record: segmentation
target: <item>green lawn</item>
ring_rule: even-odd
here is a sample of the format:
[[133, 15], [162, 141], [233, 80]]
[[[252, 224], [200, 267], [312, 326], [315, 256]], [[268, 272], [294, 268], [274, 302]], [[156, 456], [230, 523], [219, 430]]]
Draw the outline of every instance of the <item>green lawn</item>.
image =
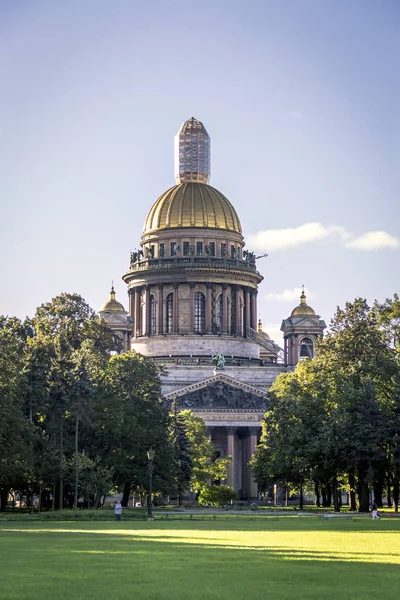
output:
[[337, 598], [398, 600], [400, 591], [400, 520], [340, 519], [299, 518], [290, 516], [279, 518], [246, 518], [209, 521], [45, 522], [0, 522], [0, 599], [46, 600], [51, 598], [95, 600], [182, 599], [263, 599], [318, 600]]

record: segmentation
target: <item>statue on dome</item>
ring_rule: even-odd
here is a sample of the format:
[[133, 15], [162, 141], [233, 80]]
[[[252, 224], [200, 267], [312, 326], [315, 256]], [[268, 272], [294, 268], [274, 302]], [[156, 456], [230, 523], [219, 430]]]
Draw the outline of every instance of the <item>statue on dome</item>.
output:
[[194, 256], [195, 254], [195, 247], [194, 245], [190, 245], [189, 250], [190, 256]]

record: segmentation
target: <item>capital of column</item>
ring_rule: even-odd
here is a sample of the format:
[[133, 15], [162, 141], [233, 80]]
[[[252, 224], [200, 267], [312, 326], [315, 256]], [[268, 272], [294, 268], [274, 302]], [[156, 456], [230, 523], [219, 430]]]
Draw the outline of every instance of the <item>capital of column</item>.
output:
[[250, 427], [249, 430], [250, 435], [258, 435], [258, 434], [260, 430], [260, 428], [258, 427]]
[[237, 428], [235, 427], [230, 426], [226, 428], [227, 430], [228, 435], [235, 435], [237, 430]]

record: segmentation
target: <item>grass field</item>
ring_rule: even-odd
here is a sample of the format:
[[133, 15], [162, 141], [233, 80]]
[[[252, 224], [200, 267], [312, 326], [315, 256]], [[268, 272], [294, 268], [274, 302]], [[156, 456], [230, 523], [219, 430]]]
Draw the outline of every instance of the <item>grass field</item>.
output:
[[56, 597], [62, 600], [79, 599], [147, 600], [160, 599], [262, 599], [321, 600], [334, 598], [398, 600], [400, 593], [400, 524], [399, 520], [333, 519], [286, 517], [281, 518], [227, 519], [223, 521], [83, 522], [0, 522], [0, 599], [5, 600], [45, 600]]

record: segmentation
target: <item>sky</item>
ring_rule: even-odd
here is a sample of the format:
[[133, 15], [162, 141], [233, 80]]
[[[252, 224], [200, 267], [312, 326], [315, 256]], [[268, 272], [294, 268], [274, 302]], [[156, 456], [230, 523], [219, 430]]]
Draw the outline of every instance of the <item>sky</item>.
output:
[[399, 196], [400, 148], [400, 3], [396, 0], [217, 0], [187, 1], [83, 0], [0, 0], [0, 315], [33, 316], [36, 307], [63, 292], [80, 293], [96, 311], [106, 299], [113, 279], [118, 299], [127, 307], [126, 287], [121, 277], [129, 268], [129, 253], [138, 246], [145, 217], [160, 194], [174, 184], [173, 139], [183, 121], [193, 116], [202, 121], [211, 137], [211, 184], [227, 196], [239, 214], [248, 249], [269, 255], [257, 262], [264, 279], [259, 289], [259, 311], [265, 330], [280, 342], [279, 326], [297, 304], [304, 283], [309, 303], [328, 324], [336, 309], [360, 295], [371, 303], [399, 293], [400, 221]]

